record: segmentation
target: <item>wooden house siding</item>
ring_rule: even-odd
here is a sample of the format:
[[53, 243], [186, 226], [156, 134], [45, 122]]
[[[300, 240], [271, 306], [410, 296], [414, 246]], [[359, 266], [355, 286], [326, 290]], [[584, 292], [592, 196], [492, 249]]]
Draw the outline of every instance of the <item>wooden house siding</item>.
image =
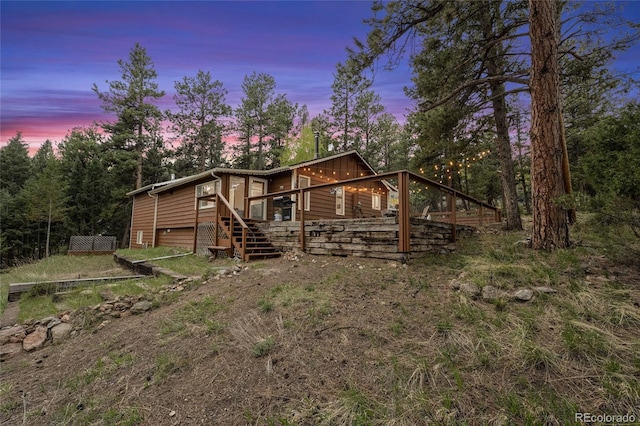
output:
[[[192, 231], [195, 219], [196, 205], [195, 192], [196, 185], [213, 180], [213, 178], [210, 179], [191, 183], [183, 187], [159, 193], [157, 222], [156, 229], [160, 230], [169, 229], [190, 227]], [[210, 220], [214, 220], [214, 213], [215, 209], [212, 208], [200, 209], [200, 217], [201, 221]]]
[[[358, 186], [344, 186], [336, 182], [336, 187], [343, 187], [345, 192], [345, 204], [344, 215], [336, 214], [336, 196], [334, 191], [326, 188], [311, 191], [307, 193], [311, 200], [310, 210], [305, 212], [305, 220], [330, 219], [345, 219], [359, 217], [380, 217], [382, 209], [386, 209], [386, 187], [380, 182], [370, 183]], [[308, 176], [311, 180], [311, 186], [359, 177], [374, 175], [372, 171], [353, 156], [345, 156], [317, 163], [312, 166], [301, 167], [296, 170], [297, 176]], [[372, 209], [372, 199], [371, 192], [372, 188], [381, 195], [381, 210]], [[355, 209], [360, 200], [360, 210]], [[299, 217], [299, 211], [295, 217]]]
[[[151, 247], [153, 244], [153, 236], [154, 232], [153, 228], [154, 220], [155, 197], [150, 196], [145, 192], [134, 197], [133, 204], [131, 231], [131, 235], [129, 247], [132, 248], [141, 248], [146, 246]], [[137, 244], [137, 236], [139, 231], [142, 231], [142, 244]]]
[[156, 246], [181, 247], [181, 248], [192, 249], [193, 245], [194, 233], [193, 226], [186, 228], [181, 228], [159, 229], [156, 236]]

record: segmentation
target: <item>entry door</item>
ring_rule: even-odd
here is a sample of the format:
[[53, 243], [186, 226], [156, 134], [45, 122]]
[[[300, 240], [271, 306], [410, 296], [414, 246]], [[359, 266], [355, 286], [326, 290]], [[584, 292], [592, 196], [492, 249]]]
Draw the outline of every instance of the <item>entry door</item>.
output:
[[239, 215], [244, 218], [245, 216], [244, 208], [245, 188], [245, 178], [237, 176], [231, 176], [230, 180], [229, 199], [230, 203]]
[[[253, 219], [266, 220], [266, 200], [255, 200], [251, 201], [249, 211], [250, 209], [250, 213], [249, 217]], [[249, 192], [249, 196], [254, 196], [263, 195], [267, 193], [267, 181], [263, 179], [255, 178], [250, 178], [249, 182], [250, 188]]]

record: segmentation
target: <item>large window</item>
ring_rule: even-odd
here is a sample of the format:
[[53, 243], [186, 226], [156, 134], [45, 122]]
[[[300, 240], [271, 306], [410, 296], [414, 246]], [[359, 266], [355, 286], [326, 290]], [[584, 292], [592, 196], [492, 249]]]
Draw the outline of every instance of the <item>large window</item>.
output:
[[[220, 190], [220, 179], [215, 181], [211, 181], [206, 183], [200, 184], [196, 186], [196, 197], [207, 195], [212, 195], [216, 193], [216, 192]], [[204, 209], [211, 208], [215, 207], [215, 201], [201, 200], [200, 201], [199, 209]]]

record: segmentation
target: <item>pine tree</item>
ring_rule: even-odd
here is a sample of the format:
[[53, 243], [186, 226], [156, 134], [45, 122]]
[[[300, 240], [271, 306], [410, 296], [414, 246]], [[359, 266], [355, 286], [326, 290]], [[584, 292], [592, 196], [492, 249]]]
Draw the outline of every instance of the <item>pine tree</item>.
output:
[[172, 128], [181, 143], [177, 153], [185, 168], [192, 168], [191, 172], [204, 171], [209, 168], [218, 167], [224, 164], [224, 146], [223, 137], [227, 129], [224, 119], [232, 114], [231, 106], [227, 105], [225, 99], [228, 92], [218, 80], [213, 81], [210, 73], [199, 70], [195, 77], [185, 77], [180, 81], [175, 82], [176, 93], [174, 99], [178, 108], [178, 113], [167, 112], [167, 116], [172, 122]]
[[102, 108], [107, 112], [116, 114], [117, 120], [113, 123], [103, 123], [103, 128], [112, 135], [112, 143], [114, 149], [129, 151], [136, 162], [135, 181], [135, 188], [140, 188], [143, 184], [143, 166], [145, 155], [154, 142], [153, 134], [162, 115], [158, 107], [153, 104], [165, 95], [164, 91], [159, 90], [156, 81], [157, 75], [154, 65], [145, 48], [136, 43], [129, 55], [129, 61], [119, 60], [118, 64], [122, 75], [122, 81], [107, 81], [108, 91], [102, 92], [95, 83], [92, 89], [103, 103]]

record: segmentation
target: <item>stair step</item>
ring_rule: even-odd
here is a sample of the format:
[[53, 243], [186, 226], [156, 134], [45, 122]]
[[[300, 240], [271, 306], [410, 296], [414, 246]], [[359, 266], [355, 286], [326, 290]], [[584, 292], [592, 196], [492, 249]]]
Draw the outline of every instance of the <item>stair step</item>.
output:
[[280, 257], [280, 252], [274, 252], [270, 253], [250, 253], [245, 256], [249, 259], [255, 259], [262, 258], [260, 259], [271, 258]]

